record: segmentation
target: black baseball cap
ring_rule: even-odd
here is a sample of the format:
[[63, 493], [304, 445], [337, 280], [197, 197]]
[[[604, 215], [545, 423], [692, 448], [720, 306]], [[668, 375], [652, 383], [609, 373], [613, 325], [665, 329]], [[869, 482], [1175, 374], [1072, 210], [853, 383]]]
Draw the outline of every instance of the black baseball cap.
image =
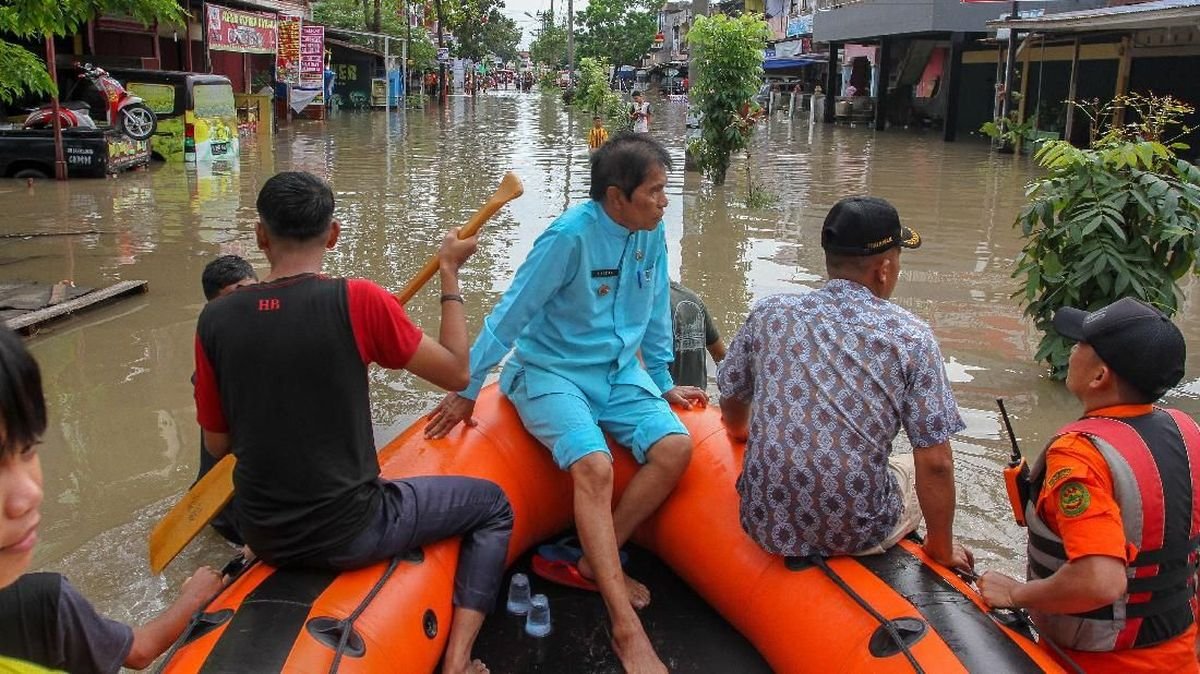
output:
[[850, 256], [866, 256], [880, 254], [895, 247], [918, 248], [921, 244], [921, 236], [915, 231], [902, 225], [896, 209], [887, 201], [879, 198], [866, 196], [856, 196], [843, 199], [834, 205], [825, 219], [821, 235], [822, 248], [831, 253]]
[[1156, 400], [1183, 378], [1186, 353], [1184, 337], [1178, 327], [1163, 314], [1151, 306], [1136, 299], [1127, 297], [1091, 312], [1065, 306], [1054, 313], [1053, 323], [1055, 330], [1063, 337], [1090, 345], [1101, 359], [1122, 379], [1152, 400]]

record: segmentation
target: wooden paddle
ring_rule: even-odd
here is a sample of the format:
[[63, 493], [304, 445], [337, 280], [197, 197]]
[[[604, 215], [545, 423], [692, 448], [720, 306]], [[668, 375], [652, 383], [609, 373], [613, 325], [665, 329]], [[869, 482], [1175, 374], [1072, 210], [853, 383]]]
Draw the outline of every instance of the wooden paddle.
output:
[[[152, 530], [149, 539], [151, 571], [160, 573], [212, 519], [228, 504], [234, 493], [232, 478], [236, 460], [231, 452], [225, 456], [202, 478], [198, 481]], [[467, 238], [476, 234], [483, 224], [508, 202], [522, 195], [524, 186], [516, 175], [509, 171], [491, 197], [460, 230], [459, 238]], [[438, 270], [438, 261], [435, 254], [402, 291], [394, 295], [402, 304], [411, 299]]]

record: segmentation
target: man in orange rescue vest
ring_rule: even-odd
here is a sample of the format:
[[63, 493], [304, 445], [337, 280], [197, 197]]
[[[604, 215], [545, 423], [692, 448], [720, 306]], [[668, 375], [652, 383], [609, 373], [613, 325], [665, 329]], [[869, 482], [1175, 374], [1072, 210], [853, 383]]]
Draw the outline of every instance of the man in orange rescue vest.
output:
[[1185, 344], [1180, 330], [1154, 308], [1128, 297], [1091, 313], [1067, 307], [1055, 313], [1054, 326], [1060, 334], [1077, 342], [1070, 356], [1066, 386], [1084, 404], [1085, 416], [1059, 430], [1031, 473], [1031, 500], [1025, 511], [1029, 529], [1028, 582], [1023, 583], [996, 572], [984, 573], [978, 584], [984, 598], [993, 607], [1027, 607], [1042, 635], [1086, 672], [1197, 672], [1195, 608], [1197, 549], [1200, 533], [1200, 432], [1194, 420], [1178, 411], [1151, 405], [1184, 376]]

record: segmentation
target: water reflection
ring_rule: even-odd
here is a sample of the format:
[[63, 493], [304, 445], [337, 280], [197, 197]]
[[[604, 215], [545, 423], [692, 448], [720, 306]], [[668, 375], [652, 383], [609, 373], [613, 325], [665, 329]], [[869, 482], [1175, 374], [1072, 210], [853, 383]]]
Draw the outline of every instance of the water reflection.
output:
[[[331, 274], [365, 276], [398, 290], [435, 249], [445, 228], [462, 223], [491, 194], [505, 170], [515, 170], [527, 191], [489, 223], [463, 281], [473, 333], [538, 235], [566, 206], [587, 198], [588, 155], [584, 137], [590, 120], [568, 113], [555, 96], [501, 92], [475, 98], [454, 97], [446, 108], [392, 113], [339, 112], [326, 122], [299, 122], [281, 130], [272, 145], [247, 143], [240, 164], [199, 169], [162, 165], [114, 180], [49, 184], [0, 183], [0, 233], [88, 231], [95, 234], [3, 240], [0, 267], [6, 277], [52, 281], [67, 278], [92, 287], [134, 277], [150, 281], [150, 293], [93, 312], [47, 331], [30, 342], [44, 369], [51, 421], [42, 453], [46, 476], [45, 528], [35, 565], [67, 572], [101, 608], [120, 618], [141, 619], [164, 605], [165, 593], [198, 563], [216, 563], [229, 551], [211, 535], [190, 547], [161, 580], [147, 574], [145, 551], [147, 531], [194, 476], [198, 440], [190, 384], [194, 323], [203, 301], [198, 279], [204, 264], [217, 254], [240, 253], [264, 272], [267, 263], [254, 244], [255, 198], [261, 182], [278, 170], [303, 169], [328, 178], [335, 188], [343, 234], [326, 267]], [[730, 339], [754, 301], [775, 292], [806, 292], [818, 286], [825, 269], [818, 235], [826, 211], [844, 195], [868, 193], [889, 199], [926, 240], [922, 249], [905, 253], [896, 301], [931, 323], [940, 342], [968, 428], [956, 439], [960, 533], [987, 564], [1018, 573], [1025, 534], [1011, 522], [999, 472], [1009, 452], [993, 400], [1003, 395], [1025, 450], [1032, 451], [1079, 409], [1062, 387], [1044, 380], [1032, 359], [1038, 337], [1022, 319], [1009, 274], [1021, 244], [1011, 225], [1032, 172], [1024, 159], [994, 156], [971, 143], [945, 145], [932, 134], [885, 133], [774, 120], [758, 134], [751, 150], [753, 179], [779, 196], [776, 206], [747, 209], [745, 160], [737, 160], [724, 187], [683, 172], [684, 109], [659, 101], [653, 133], [667, 143], [677, 167], [669, 175], [667, 221], [672, 275], [703, 295], [721, 331]], [[375, 369], [370, 372], [377, 437], [387, 438], [433, 405], [440, 394], [406, 374]], [[430, 288], [410, 302], [408, 312], [418, 324], [435, 331], [439, 309]], [[1200, 411], [1200, 380], [1193, 378], [1167, 401], [1193, 413]], [[1185, 334], [1200, 334], [1193, 302], [1180, 315]], [[1193, 355], [1187, 372], [1200, 372]]]

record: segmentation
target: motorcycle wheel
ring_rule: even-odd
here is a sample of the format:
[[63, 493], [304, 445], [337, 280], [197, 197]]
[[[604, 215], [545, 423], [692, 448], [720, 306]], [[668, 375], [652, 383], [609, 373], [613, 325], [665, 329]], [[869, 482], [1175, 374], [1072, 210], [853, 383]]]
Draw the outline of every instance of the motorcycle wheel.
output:
[[147, 105], [140, 103], [132, 103], [120, 109], [118, 116], [118, 130], [135, 140], [145, 140], [150, 138], [157, 129], [157, 119], [155, 114]]

